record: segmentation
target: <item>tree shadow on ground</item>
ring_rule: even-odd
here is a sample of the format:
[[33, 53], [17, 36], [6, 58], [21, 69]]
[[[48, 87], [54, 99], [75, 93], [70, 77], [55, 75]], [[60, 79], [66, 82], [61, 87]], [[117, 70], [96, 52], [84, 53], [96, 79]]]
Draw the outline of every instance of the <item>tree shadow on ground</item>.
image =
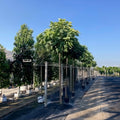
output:
[[[92, 117], [95, 118], [99, 113], [99, 116], [103, 114], [103, 112], [106, 117], [103, 119], [107, 120], [112, 120], [116, 119], [119, 120], [120, 118], [120, 110], [119, 112], [120, 106], [120, 92], [119, 94], [120, 88], [120, 79], [118, 78], [114, 79], [116, 80], [109, 78], [111, 79], [105, 79], [103, 82], [103, 79], [99, 80], [92, 86], [93, 88], [92, 90], [88, 91], [86, 96], [82, 99], [81, 103], [80, 104], [78, 100], [78, 104], [76, 101], [76, 106], [79, 106], [74, 110], [73, 114], [74, 116], [74, 113], [77, 113], [78, 117], [75, 118], [81, 120]], [[98, 118], [98, 119], [103, 120], [99, 118]], [[101, 108], [98, 107], [100, 106]]]

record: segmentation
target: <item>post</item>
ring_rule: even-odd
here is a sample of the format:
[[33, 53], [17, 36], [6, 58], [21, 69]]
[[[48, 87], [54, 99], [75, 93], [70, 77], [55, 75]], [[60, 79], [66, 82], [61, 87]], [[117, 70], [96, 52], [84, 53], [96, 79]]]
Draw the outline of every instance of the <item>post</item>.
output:
[[91, 68], [89, 66], [89, 80], [91, 80]]
[[42, 93], [42, 64], [41, 67], [41, 73], [40, 71], [41, 77], [41, 95]]
[[45, 108], [47, 105], [47, 85], [48, 73], [48, 64], [49, 63], [45, 62]]
[[90, 79], [89, 72], [89, 67], [86, 68], [87, 73], [86, 80], [86, 84], [89, 84], [89, 77]]
[[67, 71], [68, 67], [67, 69], [68, 62], [68, 58], [66, 58], [66, 73], [65, 86], [65, 98], [68, 98], [67, 91], [67, 83], [68, 81], [67, 82], [68, 78], [68, 72]]
[[77, 71], [76, 75], [77, 73], [76, 78], [77, 82], [79, 82], [79, 76], [78, 78], [79, 74], [79, 70], [77, 66], [76, 69], [77, 67]]
[[61, 54], [59, 52], [59, 96], [60, 104], [62, 104], [62, 100], [61, 91]]
[[76, 79], [79, 84], [79, 67], [75, 67], [77, 68], [77, 72], [76, 75], [77, 73], [76, 77], [77, 75]]
[[33, 66], [33, 90], [35, 87], [35, 63]]
[[72, 83], [73, 85], [72, 78], [72, 65], [70, 65], [70, 91], [72, 94]]
[[74, 67], [74, 62], [73, 64], [73, 74], [72, 87], [72, 96], [74, 96], [74, 87], [75, 83], [74, 85], [75, 80], [75, 76]]
[[82, 65], [82, 88], [84, 89], [85, 88], [84, 77], [84, 69]]
[[82, 68], [82, 81], [84, 78], [83, 67]]
[[[61, 64], [61, 98], [63, 95], [63, 64]], [[62, 105], [62, 102], [61, 103]]]

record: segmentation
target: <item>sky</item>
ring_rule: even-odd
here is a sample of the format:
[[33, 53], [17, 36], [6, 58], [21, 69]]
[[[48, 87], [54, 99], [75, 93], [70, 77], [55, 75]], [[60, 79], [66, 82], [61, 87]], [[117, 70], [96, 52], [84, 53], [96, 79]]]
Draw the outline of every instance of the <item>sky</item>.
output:
[[62, 18], [72, 22], [73, 28], [79, 31], [80, 33], [79, 37], [78, 37], [80, 44], [85, 45], [89, 48], [88, 49], [92, 54], [98, 66], [119, 66], [120, 68], [120, 6], [120, 0], [0, 0], [0, 44], [2, 44], [7, 50], [11, 50], [12, 52], [14, 45], [14, 36], [15, 38], [17, 32], [20, 30], [20, 26], [23, 24], [27, 24], [28, 27], [34, 31], [33, 34], [34, 39], [36, 42], [36, 37], [42, 32], [46, 29], [49, 28], [50, 22], [51, 21], [55, 22], [58, 21], [58, 18]]

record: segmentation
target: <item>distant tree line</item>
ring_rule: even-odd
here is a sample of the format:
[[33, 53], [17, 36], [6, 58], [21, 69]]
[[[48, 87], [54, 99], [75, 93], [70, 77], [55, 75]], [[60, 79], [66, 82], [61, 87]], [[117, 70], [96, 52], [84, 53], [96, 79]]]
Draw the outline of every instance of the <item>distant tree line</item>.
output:
[[100, 67], [96, 67], [96, 70], [100, 72], [99, 73], [102, 75], [111, 76], [120, 76], [120, 67], [109, 67], [104, 66]]

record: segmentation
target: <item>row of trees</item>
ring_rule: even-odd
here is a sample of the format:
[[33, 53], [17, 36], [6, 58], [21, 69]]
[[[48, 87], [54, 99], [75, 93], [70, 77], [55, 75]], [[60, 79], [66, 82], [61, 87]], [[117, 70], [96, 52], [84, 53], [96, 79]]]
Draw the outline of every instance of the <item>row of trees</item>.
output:
[[111, 76], [120, 76], [120, 68], [118, 67], [107, 67], [103, 66], [101, 67], [96, 67], [96, 71], [97, 69], [101, 75], [105, 75], [108, 76], [106, 75]]
[[[67, 21], [64, 19], [59, 19], [58, 22], [51, 22], [49, 28], [47, 29], [43, 32], [39, 34], [36, 38], [36, 43], [35, 43], [32, 35], [33, 31], [26, 26], [28, 25], [23, 24], [21, 27], [21, 28], [17, 34], [16, 33], [15, 39], [13, 53], [14, 51], [14, 60], [10, 65], [10, 71], [13, 73], [14, 77], [14, 84], [16, 84], [20, 86], [22, 84], [31, 84], [33, 81], [33, 63], [39, 64], [43, 64], [46, 61], [54, 63], [58, 63], [58, 61], [64, 64], [68, 64], [81, 65], [87, 67], [91, 67], [91, 66], [95, 67], [96, 65], [96, 61], [95, 63], [94, 58], [92, 55], [88, 50], [86, 46], [81, 45], [78, 40], [79, 32], [73, 28], [72, 23]], [[30, 62], [24, 62], [25, 59], [29, 59], [32, 61]], [[3, 50], [4, 56], [5, 58], [5, 54], [3, 49], [1, 46], [1, 50]], [[9, 70], [9, 64], [6, 68], [6, 72], [8, 68]], [[9, 79], [9, 78], [6, 74], [7, 80]], [[0, 69], [3, 70], [2, 68], [0, 65]], [[3, 79], [0, 79], [0, 83], [1, 81]], [[6, 58], [4, 61], [6, 62]]]
[[94, 60], [94, 58], [88, 50], [87, 47], [80, 44], [77, 38], [78, 35], [79, 37], [79, 31], [75, 30], [72, 26], [72, 23], [67, 21], [64, 19], [59, 19], [59, 21], [57, 22], [52, 22], [50, 23], [50, 27], [43, 32], [38, 35], [37, 37], [37, 41], [35, 45], [35, 53], [37, 60], [38, 63], [46, 61], [53, 62], [58, 62], [59, 56], [60, 53], [61, 55], [61, 59], [62, 63], [64, 63], [66, 62], [66, 58], [68, 58], [69, 63], [73, 64], [72, 63], [77, 61], [78, 60], [82, 62], [84, 66], [96, 66], [96, 64]]

